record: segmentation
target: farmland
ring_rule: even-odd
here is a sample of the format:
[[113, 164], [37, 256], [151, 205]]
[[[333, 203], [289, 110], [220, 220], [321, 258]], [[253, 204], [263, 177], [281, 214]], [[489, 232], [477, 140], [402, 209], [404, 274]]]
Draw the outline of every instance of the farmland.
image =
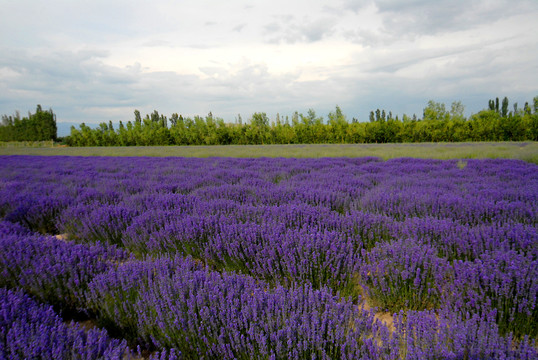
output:
[[45, 351], [67, 357], [74, 351], [88, 358], [297, 359], [537, 358], [538, 328], [538, 165], [520, 160], [494, 159], [427, 159], [362, 157], [358, 158], [271, 158], [262, 153], [263, 158], [197, 158], [0, 156], [0, 357], [30, 358]]

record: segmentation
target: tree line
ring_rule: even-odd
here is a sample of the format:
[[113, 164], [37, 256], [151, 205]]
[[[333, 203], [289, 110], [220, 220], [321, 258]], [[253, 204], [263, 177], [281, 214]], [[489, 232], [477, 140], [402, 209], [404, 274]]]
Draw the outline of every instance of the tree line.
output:
[[21, 118], [19, 111], [13, 116], [3, 115], [2, 117], [2, 121], [0, 125], [0, 141], [38, 141], [57, 140], [57, 131], [56, 116], [51, 109], [47, 110], [43, 110], [41, 105], [37, 105], [36, 112], [33, 114], [29, 112], [28, 117]]
[[[69, 135], [64, 140], [69, 146], [138, 146], [161, 145], [196, 145], [307, 144], [326, 143], [339, 144], [368, 143], [443, 142], [486, 141], [538, 141], [538, 95], [530, 106], [527, 102], [521, 109], [516, 102], [510, 107], [508, 98], [489, 100], [487, 108], [466, 118], [464, 114], [464, 106], [458, 101], [452, 103], [449, 110], [444, 103], [429, 101], [421, 117], [404, 115], [400, 118], [387, 111], [378, 109], [369, 113], [369, 122], [360, 122], [355, 118], [349, 121], [338, 106], [324, 118], [311, 109], [305, 114], [295, 112], [291, 117], [278, 115], [272, 120], [263, 112], [254, 113], [245, 123], [239, 114], [235, 123], [227, 123], [221, 118], [212, 115], [187, 117], [174, 113], [169, 118], [155, 111], [143, 118], [138, 110], [134, 110], [134, 120], [114, 126], [111, 121], [92, 128], [83, 123], [77, 128], [73, 126]], [[0, 128], [0, 140], [45, 140], [56, 139], [56, 118], [52, 111], [43, 111], [38, 104], [36, 114], [29, 114], [28, 118], [21, 119], [18, 114], [14, 117], [3, 116]]]
[[70, 135], [66, 140], [70, 146], [190, 145], [266, 144], [367, 143], [436, 142], [489, 141], [516, 141], [529, 140], [538, 141], [538, 96], [533, 99], [532, 108], [527, 102], [522, 109], [514, 102], [512, 110], [508, 109], [509, 102], [506, 97], [499, 103], [499, 98], [489, 101], [488, 108], [467, 118], [464, 115], [464, 106], [459, 102], [453, 102], [449, 110], [443, 103], [429, 101], [424, 109], [422, 118], [404, 115], [401, 119], [389, 112], [378, 109], [370, 113], [369, 122], [359, 122], [355, 118], [349, 122], [338, 105], [329, 115], [326, 122], [311, 109], [305, 114], [295, 112], [290, 118], [278, 115], [271, 121], [265, 113], [254, 113], [250, 119], [244, 123], [239, 115], [235, 123], [227, 123], [221, 118], [215, 117], [210, 113], [206, 116], [184, 117], [175, 113], [169, 118], [155, 111], [142, 118], [138, 110], [134, 111], [135, 119], [126, 123], [120, 122], [116, 129], [112, 123], [102, 123], [95, 129], [81, 123], [79, 130], [72, 126]]

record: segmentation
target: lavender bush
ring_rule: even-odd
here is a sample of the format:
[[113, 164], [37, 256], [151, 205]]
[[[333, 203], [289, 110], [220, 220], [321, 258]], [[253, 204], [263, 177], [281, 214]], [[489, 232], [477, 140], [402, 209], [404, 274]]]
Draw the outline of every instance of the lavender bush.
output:
[[437, 257], [437, 251], [433, 247], [415, 242], [411, 240], [399, 240], [388, 243], [380, 243], [369, 252], [363, 251], [365, 262], [361, 269], [361, 280], [368, 296], [372, 298], [375, 304], [384, 309], [394, 312], [404, 309], [418, 310], [429, 309], [438, 307], [443, 287], [448, 277], [448, 269], [446, 261]]
[[451, 284], [446, 294], [447, 299], [445, 303], [453, 309], [464, 313], [468, 312], [483, 315], [492, 312], [502, 334], [512, 332], [517, 336], [529, 335], [533, 337], [538, 336], [538, 260], [535, 256], [527, 255], [514, 251], [496, 251], [494, 252], [486, 252], [473, 262], [458, 261], [453, 263], [454, 280]]
[[360, 250], [361, 242], [341, 236], [338, 232], [328, 231], [318, 231], [308, 228], [296, 229], [286, 229], [276, 223], [267, 223], [262, 226], [247, 223], [245, 224], [227, 226], [218, 234], [210, 240], [207, 250], [207, 257], [219, 267], [229, 270], [239, 271], [276, 284], [308, 283], [317, 289], [328, 287], [345, 295], [353, 295], [357, 284], [355, 274], [358, 270], [360, 262]]
[[47, 195], [42, 195], [48, 191], [41, 186], [24, 193], [14, 192], [4, 193], [4, 204], [2, 212], [5, 212], [4, 219], [8, 221], [19, 223], [30, 229], [44, 234], [49, 233], [57, 233], [56, 220], [63, 210], [71, 204], [72, 198], [60, 193], [54, 193]]
[[58, 227], [62, 233], [67, 233], [74, 240], [85, 242], [99, 242], [117, 245], [123, 245], [122, 241], [123, 233], [136, 214], [136, 210], [119, 205], [112, 205], [91, 203], [93, 204], [80, 204], [69, 208], [63, 213], [58, 222]]
[[452, 220], [425, 217], [421, 218], [411, 218], [404, 222], [399, 223], [392, 231], [394, 236], [415, 239], [433, 246], [438, 250], [439, 256], [451, 260], [466, 260], [473, 261], [485, 252], [500, 250], [505, 251], [514, 250], [537, 256], [538, 252], [536, 245], [538, 241], [538, 235], [536, 226], [520, 224], [502, 224], [498, 223], [482, 224], [472, 227], [462, 225]]
[[88, 284], [94, 276], [117, 266], [116, 263], [124, 261], [130, 258], [128, 254], [118, 249], [99, 245], [88, 246], [65, 242], [52, 237], [47, 237], [36, 234], [23, 234], [17, 233], [18, 227], [0, 221], [0, 285], [14, 288], [21, 287], [40, 300], [67, 310], [85, 310], [85, 294]]
[[439, 312], [428, 311], [412, 311], [399, 313], [395, 320], [396, 328], [392, 341], [400, 344], [401, 357], [408, 359], [535, 359], [538, 354], [535, 340], [531, 340], [527, 337], [519, 341], [510, 336], [505, 337], [500, 335], [495, 321], [489, 315], [481, 316], [476, 314], [466, 313], [463, 318], [452, 312], [443, 311]]
[[134, 359], [134, 355], [127, 346], [125, 341], [110, 338], [105, 330], [96, 329], [84, 330], [78, 325], [74, 323], [69, 324], [64, 322], [54, 311], [52, 307], [39, 304], [19, 290], [8, 290], [0, 287], [0, 357], [4, 359], [104, 359]]
[[313, 290], [309, 285], [288, 289], [281, 287], [271, 289], [267, 285], [248, 277], [226, 273], [222, 274], [205, 269], [191, 260], [177, 257], [173, 259], [150, 260], [122, 265], [118, 270], [100, 275], [90, 284], [90, 305], [100, 316], [102, 324], [118, 329], [121, 333], [139, 341], [160, 348], [173, 348], [180, 351], [185, 358], [198, 358], [203, 356], [223, 358], [290, 358], [294, 359], [319, 358], [354, 358], [377, 354], [379, 350], [372, 338], [376, 329], [370, 313], [362, 312], [350, 302], [340, 300], [325, 290]]

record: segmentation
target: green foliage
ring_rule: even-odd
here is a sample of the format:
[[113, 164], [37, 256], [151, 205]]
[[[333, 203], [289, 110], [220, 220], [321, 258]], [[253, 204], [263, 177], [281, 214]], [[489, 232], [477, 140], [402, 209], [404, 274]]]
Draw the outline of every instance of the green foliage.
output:
[[47, 111], [42, 110], [41, 105], [37, 105], [35, 114], [28, 113], [28, 117], [21, 118], [18, 112], [13, 116], [2, 115], [2, 122], [0, 125], [0, 141], [39, 141], [56, 140], [57, 136], [56, 116], [51, 109]]
[[393, 117], [392, 112], [379, 109], [370, 112], [369, 122], [348, 121], [339, 106], [329, 113], [326, 122], [313, 109], [309, 109], [306, 115], [295, 112], [291, 118], [281, 118], [278, 113], [275, 121], [271, 121], [265, 112], [255, 112], [245, 124], [239, 115], [236, 123], [225, 123], [223, 119], [215, 117], [210, 113], [205, 117], [184, 118], [176, 113], [168, 119], [156, 111], [142, 119], [139, 111], [135, 110], [135, 122], [120, 123], [119, 129], [114, 129], [111, 122], [101, 124], [94, 130], [82, 123], [80, 129], [72, 128], [71, 135], [65, 141], [72, 146], [111, 146], [198, 145], [256, 145], [279, 144], [328, 144], [440, 142], [495, 141], [538, 141], [538, 96], [533, 99], [532, 106], [527, 103], [523, 109], [517, 109], [517, 103], [513, 111], [508, 111], [509, 102], [506, 97], [500, 103], [499, 99], [488, 101], [488, 108], [466, 118], [464, 114], [464, 107], [460, 101], [453, 102], [448, 110], [445, 104], [430, 100], [424, 109], [422, 120], [404, 114], [401, 120]]

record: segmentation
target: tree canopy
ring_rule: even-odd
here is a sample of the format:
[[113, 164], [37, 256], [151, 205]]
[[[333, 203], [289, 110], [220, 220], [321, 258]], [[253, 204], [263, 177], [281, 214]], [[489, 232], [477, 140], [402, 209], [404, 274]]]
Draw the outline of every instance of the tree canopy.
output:
[[513, 111], [508, 110], [509, 103], [506, 97], [500, 103], [499, 99], [489, 101], [487, 108], [466, 118], [463, 104], [458, 101], [453, 102], [449, 108], [444, 104], [432, 100], [427, 103], [421, 119], [404, 114], [401, 119], [394, 117], [391, 111], [379, 109], [370, 112], [369, 122], [360, 122], [354, 118], [350, 123], [339, 106], [329, 113], [326, 121], [310, 108], [306, 114], [294, 113], [291, 119], [278, 115], [272, 122], [264, 112], [254, 113], [248, 121], [243, 123], [240, 115], [235, 123], [228, 123], [210, 113], [205, 117], [197, 116], [191, 118], [172, 113], [170, 120], [156, 111], [142, 119], [139, 111], [135, 110], [134, 122], [129, 121], [125, 126], [121, 121], [119, 128], [114, 129], [111, 123], [104, 123], [94, 129], [82, 124], [79, 129], [72, 127], [71, 134], [66, 141], [72, 146], [85, 146], [116, 145], [120, 146], [139, 145], [192, 145], [263, 144], [350, 143], [450, 142], [473, 141], [516, 141], [529, 140], [538, 141], [538, 95], [531, 106], [527, 104], [521, 109], [515, 106]]
[[33, 114], [29, 113], [27, 117], [22, 118], [18, 112], [11, 116], [3, 115], [2, 118], [2, 122], [0, 125], [0, 141], [36, 141], [57, 140], [57, 132], [56, 117], [52, 110], [53, 109], [43, 110], [41, 105], [37, 105], [36, 112]]
[[[73, 126], [70, 135], [65, 139], [68, 145], [75, 146], [221, 145], [274, 144], [306, 144], [329, 143], [335, 144], [366, 143], [499, 141], [538, 141], [538, 95], [531, 104], [527, 103], [521, 108], [515, 102], [510, 111], [508, 98], [489, 100], [487, 108], [466, 118], [463, 103], [456, 101], [448, 107], [443, 103], [430, 100], [423, 110], [422, 118], [405, 114], [400, 118], [384, 108], [371, 111], [368, 122], [360, 122], [354, 117], [350, 123], [339, 106], [329, 113], [326, 120], [310, 108], [306, 114], [295, 112], [291, 117], [278, 115], [272, 120], [263, 112], [256, 112], [244, 123], [240, 114], [234, 123], [228, 123], [210, 113], [206, 116], [184, 117], [176, 112], [168, 118], [156, 111], [143, 117], [138, 110], [134, 110], [134, 119], [125, 123], [121, 120], [116, 128], [110, 121], [93, 128], [83, 123], [77, 128]], [[43, 111], [38, 104], [36, 113], [22, 119], [18, 113], [14, 116], [3, 116], [0, 128], [0, 140], [45, 140], [56, 139], [56, 118], [52, 111]]]

